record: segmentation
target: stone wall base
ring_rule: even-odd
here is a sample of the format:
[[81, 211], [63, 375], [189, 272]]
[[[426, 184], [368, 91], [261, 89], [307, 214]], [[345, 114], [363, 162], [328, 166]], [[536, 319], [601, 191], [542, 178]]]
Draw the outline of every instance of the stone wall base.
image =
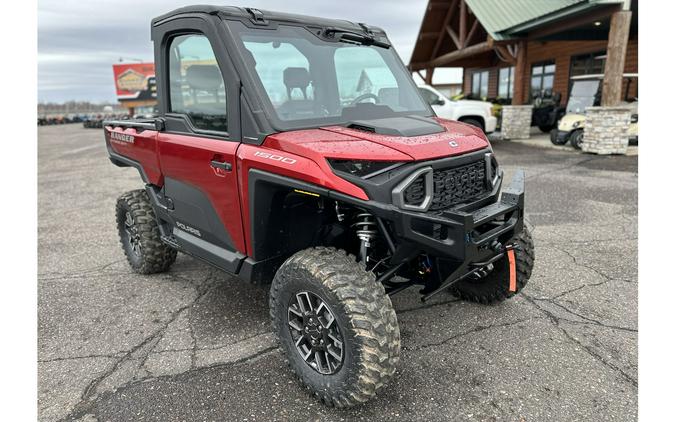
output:
[[530, 129], [533, 105], [505, 105], [502, 109], [501, 133], [504, 139], [526, 139], [530, 137]]
[[590, 107], [586, 109], [586, 118], [584, 126], [584, 134], [582, 146], [582, 152], [604, 155], [613, 154], [626, 154], [629, 142], [628, 133], [628, 128], [630, 124], [631, 112], [630, 108], [620, 107]]

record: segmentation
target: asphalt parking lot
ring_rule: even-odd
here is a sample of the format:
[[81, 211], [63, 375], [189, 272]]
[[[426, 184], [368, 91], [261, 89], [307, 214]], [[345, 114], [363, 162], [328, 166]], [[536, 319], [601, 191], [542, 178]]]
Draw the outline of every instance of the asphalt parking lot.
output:
[[438, 294], [431, 303], [421, 304], [417, 293], [409, 290], [393, 298], [401, 328], [402, 352], [398, 375], [372, 402], [347, 410], [328, 409], [312, 398], [291, 376], [269, 330], [266, 287], [248, 285], [180, 253], [170, 273], [142, 277], [130, 271], [118, 242], [114, 218], [114, 201], [122, 192], [142, 186], [136, 170], [115, 168], [106, 157], [101, 130], [85, 129], [78, 125], [38, 127], [38, 284], [38, 405], [40, 421], [73, 420], [91, 421], [292, 420], [357, 420], [596, 421], [637, 419], [637, 211], [637, 157], [602, 157], [499, 141], [492, 144], [509, 178], [516, 166], [526, 169], [526, 207], [536, 246], [536, 262], [532, 279], [523, 294], [498, 306], [481, 306], [462, 302], [448, 294]]

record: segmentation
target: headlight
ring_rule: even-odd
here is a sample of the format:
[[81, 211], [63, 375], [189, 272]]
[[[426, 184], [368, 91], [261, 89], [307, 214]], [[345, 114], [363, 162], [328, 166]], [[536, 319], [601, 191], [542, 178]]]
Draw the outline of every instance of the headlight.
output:
[[333, 170], [365, 178], [371, 177], [404, 164], [399, 162], [385, 161], [350, 160], [332, 159], [328, 158], [327, 161]]
[[577, 128], [580, 124], [580, 121], [575, 121], [572, 125], [573, 128]]
[[633, 114], [632, 113], [630, 122], [633, 123], [637, 123], [638, 121], [638, 114]]

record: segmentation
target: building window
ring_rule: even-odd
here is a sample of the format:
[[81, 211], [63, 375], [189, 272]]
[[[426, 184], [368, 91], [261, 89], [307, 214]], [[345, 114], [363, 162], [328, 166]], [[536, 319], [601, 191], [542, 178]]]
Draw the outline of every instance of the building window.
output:
[[499, 68], [498, 97], [505, 99], [511, 99], [513, 95], [514, 77], [514, 67]]
[[549, 62], [537, 63], [532, 66], [531, 79], [531, 87], [530, 96], [532, 100], [538, 97], [551, 97], [553, 92], [553, 86], [555, 71], [555, 63], [552, 61]]
[[570, 76], [574, 76], [596, 74], [603, 74], [606, 58], [606, 51], [595, 52], [595, 53], [573, 56], [571, 59], [570, 72]]
[[477, 71], [472, 74], [472, 86], [471, 93], [473, 97], [480, 98], [486, 98], [488, 94], [488, 89], [489, 71], [485, 70], [486, 71]]

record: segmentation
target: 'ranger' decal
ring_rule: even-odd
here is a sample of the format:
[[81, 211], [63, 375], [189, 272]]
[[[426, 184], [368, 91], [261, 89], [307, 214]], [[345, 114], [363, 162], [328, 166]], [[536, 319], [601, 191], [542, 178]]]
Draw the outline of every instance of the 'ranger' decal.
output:
[[111, 132], [110, 135], [111, 141], [117, 143], [129, 143], [133, 144], [135, 139], [136, 138], [132, 135], [125, 134], [116, 132]]

